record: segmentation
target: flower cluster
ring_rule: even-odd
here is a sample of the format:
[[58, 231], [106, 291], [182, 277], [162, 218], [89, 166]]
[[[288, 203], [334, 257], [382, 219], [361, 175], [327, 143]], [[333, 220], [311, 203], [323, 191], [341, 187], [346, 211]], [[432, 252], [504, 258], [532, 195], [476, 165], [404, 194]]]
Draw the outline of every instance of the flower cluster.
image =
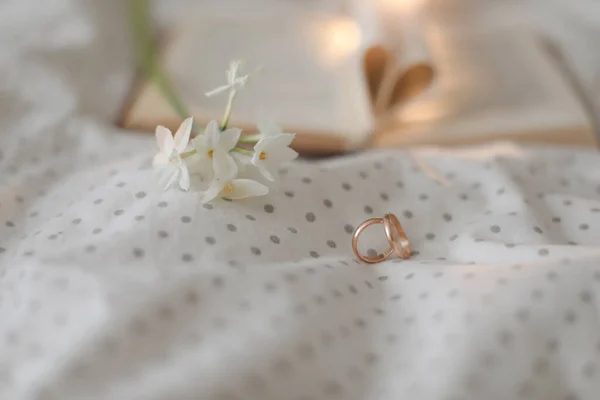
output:
[[202, 202], [207, 203], [218, 197], [229, 199], [239, 199], [268, 194], [269, 187], [260, 182], [258, 176], [274, 182], [276, 172], [279, 166], [296, 158], [298, 154], [289, 147], [296, 135], [282, 132], [276, 125], [258, 125], [259, 134], [243, 136], [241, 129], [228, 127], [233, 102], [238, 91], [244, 88], [250, 75], [239, 76], [241, 61], [233, 61], [227, 73], [227, 84], [205, 94], [210, 96], [229, 91], [229, 98], [222, 124], [212, 121], [195, 136], [192, 131], [197, 130], [191, 117], [184, 120], [174, 135], [170, 130], [162, 126], [156, 127], [156, 139], [160, 151], [155, 155], [153, 162], [160, 184], [165, 190], [175, 185], [187, 192], [194, 184], [202, 193]]

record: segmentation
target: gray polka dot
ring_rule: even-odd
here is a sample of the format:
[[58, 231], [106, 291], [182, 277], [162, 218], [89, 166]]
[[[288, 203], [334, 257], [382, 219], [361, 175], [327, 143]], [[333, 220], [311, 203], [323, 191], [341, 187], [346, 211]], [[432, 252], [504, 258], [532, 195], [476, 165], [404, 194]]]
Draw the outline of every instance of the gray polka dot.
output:
[[406, 209], [403, 213], [404, 217], [408, 219], [414, 218], [413, 217], [413, 213], [411, 211], [407, 210]]
[[193, 260], [193, 256], [191, 254], [186, 253], [182, 254], [182, 258], [181, 256], [183, 262], [192, 262]]
[[251, 251], [254, 255], [259, 256], [257, 255], [261, 255], [261, 250], [257, 247], [251, 247]]
[[337, 247], [336, 243], [332, 240], [328, 240], [327, 243], [327, 245], [331, 248], [335, 248]]
[[6, 221], [5, 225], [8, 227], [15, 227], [15, 226], [14, 222], [10, 221]]
[[556, 353], [560, 346], [560, 342], [556, 339], [549, 339], [546, 343], [546, 350], [549, 354], [553, 354]]
[[344, 227], [345, 232], [351, 234], [354, 232], [354, 227], [352, 225], [348, 224], [347, 223]]
[[420, 194], [419, 196], [419, 200], [424, 201], [428, 200], [429, 198], [430, 197], [426, 194]]
[[184, 302], [190, 305], [194, 305], [196, 304], [200, 301], [200, 297], [199, 295], [194, 289], [189, 289], [184, 295]]
[[97, 248], [95, 248], [97, 247], [93, 245], [89, 245], [85, 248], [85, 252], [87, 253], [91, 253], [95, 252]]
[[113, 214], [116, 216], [119, 216], [123, 214], [124, 212], [124, 210], [120, 209], [116, 210], [115, 210]]
[[396, 184], [397, 187], [400, 188], [404, 188], [404, 183], [401, 181], [397, 181]]
[[494, 233], [499, 233], [501, 232], [501, 228], [497, 225], [493, 225], [495, 226], [490, 227], [491, 232]]
[[7, 250], [3, 247], [0, 247], [0, 254], [5, 252]]
[[28, 215], [33, 218], [34, 218], [38, 216], [40, 214], [37, 212], [32, 212], [32, 213]]
[[48, 237], [49, 240], [53, 240], [57, 239], [58, 235], [54, 234], [50, 235]]
[[324, 199], [323, 202], [323, 203], [327, 208], [331, 208], [333, 205], [332, 201], [328, 199]]
[[364, 171], [360, 171], [359, 174], [360, 178], [365, 179], [367, 179], [368, 178], [368, 174]]
[[498, 341], [501, 346], [506, 347], [510, 345], [513, 341], [514, 339], [514, 335], [510, 332], [506, 330], [503, 330], [498, 333], [497, 337]]
[[561, 218], [559, 217], [553, 217], [552, 220], [552, 222], [556, 223], [560, 223], [561, 222]]
[[375, 257], [378, 256], [378, 252], [374, 249], [371, 248], [367, 250], [367, 256], [371, 257]]
[[364, 212], [367, 214], [372, 214], [373, 212], [373, 211], [372, 207], [368, 206], [365, 206], [364, 208]]
[[255, 217], [254, 217], [251, 215], [246, 215], [246, 219], [250, 220], [251, 221], [256, 221]]
[[120, 188], [121, 188], [125, 186], [127, 184], [124, 182], [120, 182], [115, 185]]
[[228, 231], [232, 232], [236, 232], [237, 231], [237, 227], [235, 225], [231, 224], [227, 224], [227, 227]]
[[342, 184], [342, 188], [346, 191], [348, 191], [352, 190], [352, 186], [348, 183], [347, 182], [343, 182]]
[[504, 245], [506, 246], [504, 247], [509, 248], [513, 248], [517, 246], [513, 243], [508, 243]]
[[216, 243], [216, 239], [215, 238], [211, 236], [207, 236], [206, 238], [205, 236], [205, 242], [210, 245], [214, 245]]
[[298, 232], [296, 228], [292, 227], [288, 227], [287, 229], [289, 229], [287, 230], [294, 234], [297, 234]]
[[308, 177], [304, 177], [303, 179], [302, 177], [302, 182], [306, 184], [309, 184], [313, 181]]
[[181, 222], [186, 223], [190, 223], [191, 221], [191, 217], [187, 216], [182, 216], [181, 218]]
[[564, 200], [563, 203], [563, 205], [568, 206], [572, 205], [572, 201], [570, 200]]
[[447, 213], [444, 213], [443, 215], [443, 219], [447, 222], [453, 221], [452, 220], [453, 218], [451, 214]]
[[136, 193], [135, 197], [139, 199], [145, 198], [147, 194], [145, 193], [147, 192], [141, 191], [137, 193]]
[[541, 256], [548, 256], [549, 254], [549, 249], [545, 248], [543, 248], [538, 250], [538, 254]]
[[386, 193], [382, 192], [381, 194], [380, 192], [380, 198], [384, 201], [388, 201], [389, 199], [389, 195]]
[[133, 218], [137, 221], [141, 221], [145, 219], [146, 218], [142, 215], [138, 215]]
[[203, 204], [202, 207], [207, 210], [211, 210], [213, 209], [213, 205], [209, 204], [205, 203], [207, 204]]
[[92, 230], [92, 234], [98, 234], [102, 232], [102, 229], [100, 228], [96, 228]]
[[564, 320], [566, 324], [571, 325], [575, 324], [577, 320], [577, 314], [572, 310], [570, 310], [565, 313]]
[[312, 258], [316, 258], [315, 259], [320, 257], [320, 255], [315, 251], [310, 251], [310, 255]]
[[276, 235], [272, 235], [271, 234], [270, 239], [274, 244], [278, 244], [280, 243], [280, 239]]
[[527, 322], [529, 318], [530, 313], [529, 312], [527, 309], [522, 308], [522, 309], [517, 310], [516, 314], [515, 312], [515, 317], [518, 321], [523, 322]]
[[533, 366], [533, 370], [536, 375], [542, 375], [549, 371], [550, 365], [549, 361], [545, 358], [541, 357], [535, 360]]
[[164, 208], [168, 206], [168, 203], [164, 201], [163, 202], [159, 202], [157, 206], [160, 208]]
[[600, 213], [600, 208], [592, 208], [590, 211], [593, 213]]
[[436, 234], [431, 233], [427, 233], [426, 235], [426, 239], [429, 240], [434, 240], [436, 236], [434, 235]]
[[585, 379], [593, 379], [596, 374], [597, 368], [595, 363], [591, 362], [587, 362], [583, 367], [582, 370], [582, 374]]
[[294, 193], [290, 191], [285, 191], [284, 193], [286, 197], [292, 198], [294, 197]]
[[449, 239], [450, 241], [454, 241], [459, 237], [457, 236], [459, 235], [456, 234], [452, 235]]
[[461, 193], [459, 197], [460, 199], [460, 200], [464, 201], [468, 200], [468, 195], [466, 193], [462, 193], [462, 195]]
[[136, 258], [140, 258], [144, 257], [145, 253], [143, 249], [139, 248], [134, 248], [133, 250], [133, 254]]
[[534, 227], [533, 228], [533, 229], [536, 233], [541, 234], [543, 233], [543, 231], [540, 227], [536, 226]]
[[505, 193], [505, 189], [503, 188], [501, 188], [497, 190], [496, 193], [498, 195], [503, 195]]
[[81, 223], [82, 221], [82, 219], [80, 218], [75, 218], [77, 219], [73, 219], [72, 222], [72, 223], [76, 225]]
[[311, 212], [307, 212], [309, 213], [306, 213], [305, 217], [308, 222], [315, 222], [316, 218], [315, 214]]
[[94, 200], [93, 204], [98, 205], [102, 203], [103, 201], [103, 199], [97, 199], [95, 200]]
[[580, 224], [579, 227], [580, 230], [587, 230], [589, 229], [589, 225], [587, 224]]
[[264, 211], [268, 213], [273, 213], [274, 211], [274, 206], [270, 204], [266, 204], [264, 207]]
[[169, 236], [168, 232], [167, 232], [163, 230], [159, 231], [158, 232], [158, 237], [161, 238], [167, 238]]

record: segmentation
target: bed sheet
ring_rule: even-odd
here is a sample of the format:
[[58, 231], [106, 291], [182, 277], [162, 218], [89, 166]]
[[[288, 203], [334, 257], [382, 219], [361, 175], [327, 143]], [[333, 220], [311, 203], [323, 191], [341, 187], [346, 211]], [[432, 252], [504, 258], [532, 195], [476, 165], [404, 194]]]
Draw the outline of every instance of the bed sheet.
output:
[[[304, 400], [321, 399], [597, 399], [600, 392], [600, 156], [594, 151], [519, 146], [503, 143], [453, 150], [430, 149], [369, 152], [320, 162], [299, 161], [280, 171], [279, 187], [263, 198], [201, 206], [195, 194], [158, 190], [149, 163], [155, 144], [151, 136], [120, 131], [109, 124], [132, 79], [130, 49], [123, 39], [122, 2], [50, 0], [43, 3], [3, 1], [0, 8], [0, 400], [127, 399]], [[410, 261], [391, 260], [374, 266], [357, 263], [351, 254], [351, 233], [360, 221], [392, 211], [400, 218], [415, 251]], [[383, 251], [384, 236], [374, 228], [361, 244], [363, 251]]]

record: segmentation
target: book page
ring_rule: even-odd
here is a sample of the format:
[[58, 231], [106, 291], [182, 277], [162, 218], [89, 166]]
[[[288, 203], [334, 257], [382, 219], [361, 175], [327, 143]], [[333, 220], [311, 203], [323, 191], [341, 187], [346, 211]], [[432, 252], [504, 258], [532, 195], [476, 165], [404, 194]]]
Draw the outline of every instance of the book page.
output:
[[501, 131], [505, 135], [517, 135], [527, 130], [560, 129], [564, 127], [585, 126], [589, 124], [587, 117], [577, 98], [543, 49], [539, 40], [532, 34], [524, 31], [456, 32], [440, 30], [433, 41], [432, 49], [438, 73], [433, 89], [419, 100], [404, 106], [393, 116], [398, 131], [411, 132], [427, 132], [432, 136], [438, 128], [441, 134], [453, 135], [457, 140]]
[[351, 142], [364, 140], [372, 128], [371, 116], [359, 54], [360, 33], [354, 22], [344, 17], [321, 14], [282, 15], [277, 17], [251, 15], [237, 16], [218, 16], [199, 12], [186, 20], [171, 41], [165, 55], [165, 66], [186, 102], [200, 119], [218, 119], [222, 117], [226, 96], [206, 97], [203, 93], [226, 83], [226, 70], [231, 60], [241, 58], [246, 72], [262, 67], [261, 71], [252, 75], [245, 89], [236, 98], [231, 123], [247, 126], [262, 118], [273, 119], [289, 130], [294, 131], [342, 135]]

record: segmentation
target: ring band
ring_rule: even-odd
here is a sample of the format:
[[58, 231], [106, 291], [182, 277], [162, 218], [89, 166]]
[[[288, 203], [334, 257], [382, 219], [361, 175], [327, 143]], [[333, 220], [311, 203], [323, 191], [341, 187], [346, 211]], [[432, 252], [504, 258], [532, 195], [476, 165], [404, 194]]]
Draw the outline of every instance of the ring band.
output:
[[[383, 218], [370, 218], [359, 225], [353, 233], [352, 242], [352, 249], [357, 258], [364, 262], [371, 264], [380, 262], [386, 260], [394, 252], [400, 259], [406, 259], [410, 257], [411, 253], [410, 246], [407, 236], [398, 219], [393, 213], [386, 213]], [[390, 247], [384, 253], [373, 256], [365, 256], [358, 251], [358, 240], [361, 233], [368, 227], [377, 224], [383, 224], [388, 242]]]

